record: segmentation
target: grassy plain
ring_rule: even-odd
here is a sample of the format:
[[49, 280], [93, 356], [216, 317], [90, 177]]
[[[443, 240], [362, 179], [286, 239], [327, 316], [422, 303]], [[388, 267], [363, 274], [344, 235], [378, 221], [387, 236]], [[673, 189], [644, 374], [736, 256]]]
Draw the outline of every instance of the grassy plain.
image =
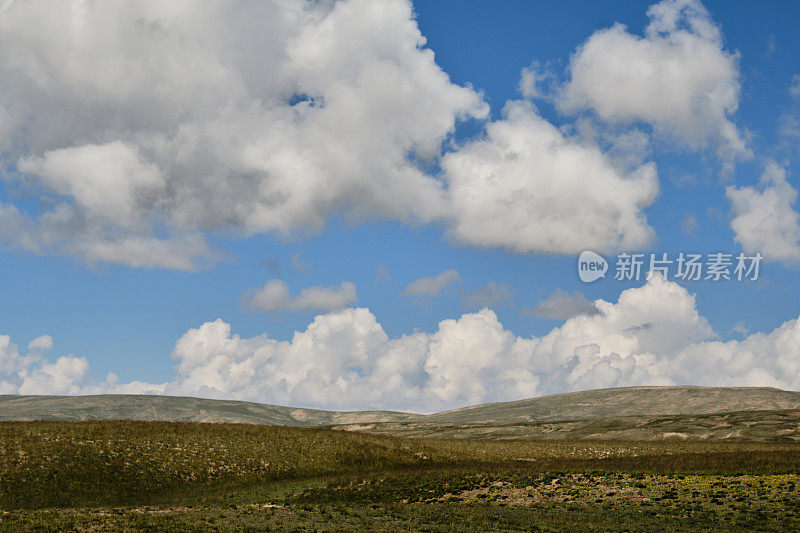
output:
[[0, 424], [0, 530], [125, 530], [154, 529], [187, 530], [417, 530], [440, 531], [501, 530], [799, 530], [800, 522], [800, 444], [789, 442], [702, 441], [698, 442], [653, 441], [412, 439], [309, 428], [293, 428], [247, 425], [112, 421], [108, 422], [20, 422]]

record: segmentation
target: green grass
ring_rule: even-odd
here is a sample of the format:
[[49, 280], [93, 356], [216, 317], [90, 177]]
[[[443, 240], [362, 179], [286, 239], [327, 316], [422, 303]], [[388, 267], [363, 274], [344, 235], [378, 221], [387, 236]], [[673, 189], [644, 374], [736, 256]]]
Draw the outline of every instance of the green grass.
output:
[[146, 422], [33, 422], [0, 424], [0, 530], [112, 530], [163, 529], [186, 530], [419, 530], [442, 531], [499, 530], [685, 530], [800, 530], [800, 447], [797, 443], [711, 442], [517, 441], [407, 439], [328, 430], [247, 425]]

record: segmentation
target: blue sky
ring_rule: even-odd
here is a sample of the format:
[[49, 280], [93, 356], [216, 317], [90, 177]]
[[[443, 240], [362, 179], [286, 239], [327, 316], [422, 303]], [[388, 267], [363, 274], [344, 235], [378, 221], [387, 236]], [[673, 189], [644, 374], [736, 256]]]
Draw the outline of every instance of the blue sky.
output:
[[[137, 3], [113, 13], [69, 14], [90, 23], [70, 30], [32, 1], [1, 26], [0, 73], [10, 82], [0, 89], [3, 248], [0, 255], [3, 302], [0, 325], [16, 348], [6, 347], [6, 392], [148, 392], [234, 397], [282, 404], [429, 409], [587, 387], [692, 381], [698, 384], [800, 386], [785, 373], [800, 364], [800, 353], [777, 354], [781, 324], [799, 319], [797, 282], [800, 244], [795, 206], [798, 128], [800, 118], [800, 42], [796, 38], [797, 3], [777, 2], [768, 9], [754, 2], [664, 2], [663, 7], [683, 18], [675, 32], [697, 21], [718, 32], [717, 38], [695, 29], [691, 36], [716, 60], [711, 79], [663, 35], [651, 64], [655, 72], [667, 67], [658, 61], [672, 57], [687, 97], [708, 118], [679, 107], [649, 113], [662, 105], [660, 73], [633, 73], [642, 87], [654, 87], [653, 94], [591, 94], [616, 73], [600, 67], [577, 71], [581, 45], [620, 22], [621, 44], [597, 40], [597, 50], [603, 61], [638, 45], [652, 20], [650, 2], [388, 1], [368, 17], [358, 1], [322, 8], [306, 22], [265, 22], [245, 6], [180, 14]], [[486, 145], [488, 124], [508, 124], [502, 109], [508, 100], [528, 102], [521, 120], [535, 119], [559, 128], [569, 146], [590, 147], [608, 165], [609, 185], [617, 192], [568, 198], [580, 183], [559, 193], [561, 211], [551, 216], [569, 225], [575, 219], [574, 245], [540, 245], [551, 215], [522, 208], [534, 237], [517, 237], [501, 213], [489, 214], [503, 235], [480, 236], [457, 228], [482, 226], [454, 200], [443, 212], [419, 208], [427, 199], [414, 189], [410, 174], [390, 174], [400, 163], [375, 156], [383, 147], [363, 133], [392, 127], [391, 138], [433, 154], [411, 156], [401, 163], [421, 172], [420, 184], [467, 181], [477, 162], [492, 164], [468, 149]], [[340, 385], [351, 376], [377, 376], [371, 353], [323, 372], [325, 395], [309, 393], [309, 382], [258, 366], [257, 347], [267, 339], [289, 341], [319, 316], [332, 317], [344, 309], [367, 308], [389, 340], [422, 331], [434, 342], [442, 321], [475, 315], [486, 306], [514, 341], [499, 348], [472, 341], [468, 331], [454, 336], [462, 340], [454, 353], [493, 354], [493, 363], [473, 367], [472, 379], [457, 375], [431, 349], [396, 356], [408, 359], [417, 377], [393, 374], [404, 383], [396, 404], [373, 384]], [[579, 250], [600, 250], [611, 262], [618, 251], [764, 253], [759, 282], [668, 282], [649, 289], [675, 296], [676, 309], [641, 321], [649, 329], [660, 316], [666, 323], [663, 337], [685, 337], [682, 347], [651, 346], [612, 313], [629, 313], [616, 302], [626, 289], [646, 291], [645, 280], [581, 282], [575, 272]], [[363, 52], [365, 63], [401, 65], [386, 78], [408, 90], [392, 102], [394, 92], [353, 82], [355, 102], [386, 98], [386, 109], [344, 104], [334, 123], [281, 131], [279, 110], [265, 110], [274, 95], [264, 88], [285, 82], [315, 106], [333, 111], [348, 69], [366, 69], [346, 46]], [[596, 331], [595, 337], [566, 341], [560, 352], [530, 352], [531, 361], [551, 358], [530, 380], [478, 379], [519, 365], [505, 361], [506, 351], [570, 329]], [[353, 282], [358, 298], [343, 298], [340, 303], [293, 303], [267, 296], [247, 304], [267, 283], [284, 283], [292, 297], [315, 286], [335, 296], [341, 283]], [[581, 222], [611, 204], [638, 218], [609, 242], [592, 232], [583, 237]], [[211, 340], [176, 349], [177, 340], [218, 319], [251, 343], [217, 348]], [[309, 342], [309, 353], [291, 351], [282, 364], [324, 368], [354, 345]], [[288, 165], [289, 194], [302, 200], [270, 213], [281, 194], [250, 205], [243, 198], [264, 190], [278, 171], [268, 165]], [[555, 292], [600, 311], [545, 318], [530, 311]], [[459, 279], [417, 297], [402, 293], [416, 280], [455, 269]], [[583, 346], [600, 346], [585, 373], [565, 378], [559, 372]], [[244, 30], [240, 40], [218, 37], [248, 25], [283, 24], [268, 44]], [[560, 182], [558, 173], [525, 181], [541, 158], [533, 157], [519, 172], [524, 186], [538, 191]], [[635, 171], [652, 165], [654, 179], [633, 199], [626, 199]], [[319, 29], [326, 19], [360, 34], [325, 41]], [[339, 175], [333, 169], [346, 156], [344, 148], [331, 148], [328, 156], [325, 142], [345, 138], [357, 152]], [[51, 45], [18, 29], [38, 21], [58, 34]], [[163, 32], [215, 37], [184, 50]], [[619, 156], [620, 139], [629, 135], [643, 144], [626, 164]], [[533, 94], [520, 94], [522, 69], [544, 76]], [[398, 187], [398, 198], [408, 192], [409, 208], [375, 192]], [[239, 362], [252, 373], [247, 385], [231, 384]], [[121, 383], [143, 382], [135, 389], [115, 389], [105, 377], [113, 371]], [[586, 186], [607, 189], [581, 161]], [[43, 349], [24, 347], [33, 339], [48, 334], [54, 342]], [[742, 148], [718, 132], [730, 125], [743, 143]], [[702, 103], [712, 89], [727, 95], [725, 102]], [[174, 369], [195, 356], [211, 366]], [[81, 360], [84, 367], [61, 371], [50, 365]], [[76, 50], [77, 59], [62, 62], [57, 47]], [[491, 283], [496, 298], [469, 297]], [[427, 40], [423, 48], [407, 37], [415, 27]], [[653, 229], [650, 238], [629, 237], [643, 225]], [[652, 97], [644, 111], [626, 103]], [[422, 50], [433, 50], [436, 64], [424, 63]], [[147, 53], [177, 58], [164, 66]], [[152, 33], [128, 30], [145, 20]], [[603, 312], [596, 299], [621, 307]], [[613, 357], [638, 361], [635, 371]], [[229, 366], [214, 367], [215, 357], [229, 358]], [[221, 109], [251, 110], [232, 118]], [[144, 87], [161, 85], [166, 92], [149, 94]], [[320, 220], [305, 220], [321, 203]], [[115, 247], [142, 238], [140, 248]], [[264, 384], [263, 371], [283, 385]], [[404, 29], [382, 40], [387, 27]], [[291, 147], [274, 140], [291, 137]]]

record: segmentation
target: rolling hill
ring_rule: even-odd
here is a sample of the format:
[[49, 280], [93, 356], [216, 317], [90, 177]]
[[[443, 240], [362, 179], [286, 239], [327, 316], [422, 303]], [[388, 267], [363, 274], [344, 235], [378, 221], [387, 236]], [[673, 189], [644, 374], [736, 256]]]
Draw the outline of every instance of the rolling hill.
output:
[[800, 409], [791, 410], [741, 411], [707, 414], [685, 414], [666, 416], [645, 416], [639, 415], [615, 417], [592, 418], [580, 420], [524, 422], [506, 424], [488, 423], [447, 423], [406, 421], [402, 422], [381, 422], [335, 425], [335, 429], [413, 438], [426, 438], [496, 440], [514, 439], [519, 440], [677, 440], [686, 441], [729, 440], [759, 442], [778, 441], [800, 441]]
[[184, 397], [145, 395], [101, 395], [75, 396], [1, 395], [0, 400], [0, 421], [24, 421], [41, 420], [64, 421], [117, 420], [240, 423], [302, 427], [382, 421], [400, 421], [417, 419], [418, 415], [386, 411], [368, 411], [342, 412], [286, 407], [240, 401], [219, 400]]
[[303, 427], [323, 426], [344, 430], [412, 437], [518, 439], [692, 439], [800, 440], [800, 393], [771, 388], [717, 388], [681, 386], [677, 387], [640, 387], [604, 389], [554, 395], [517, 401], [486, 404], [426, 415], [387, 411], [331, 411], [286, 407], [238, 401], [162, 396], [132, 395], [54, 396], [0, 396], [0, 421], [54, 420], [65, 421], [98, 420], [126, 420], [241, 423]]
[[800, 392], [763, 387], [724, 388], [720, 387], [675, 386], [671, 387], [637, 387], [602, 389], [552, 395], [510, 402], [483, 404], [430, 415], [426, 418], [425, 422], [456, 423], [499, 423], [504, 424], [541, 421], [574, 420], [627, 416], [642, 416], [696, 414], [707, 414], [738, 411], [756, 411], [790, 409], [800, 409]]

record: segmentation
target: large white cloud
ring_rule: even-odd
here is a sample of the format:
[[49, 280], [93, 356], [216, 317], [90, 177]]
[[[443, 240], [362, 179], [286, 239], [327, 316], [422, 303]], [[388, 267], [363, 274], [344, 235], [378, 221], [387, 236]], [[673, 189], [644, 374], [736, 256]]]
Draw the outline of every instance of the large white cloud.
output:
[[759, 187], [743, 187], [729, 186], [726, 190], [726, 195], [731, 204], [731, 227], [735, 234], [735, 240], [741, 244], [746, 253], [761, 253], [766, 259], [779, 260], [789, 263], [800, 263], [800, 215], [793, 207], [798, 195], [797, 191], [787, 180], [786, 171], [774, 162], [769, 162], [760, 179]]
[[652, 241], [654, 234], [642, 211], [652, 203], [658, 192], [657, 172], [653, 163], [640, 166], [630, 173], [619, 167], [594, 144], [566, 136], [553, 125], [540, 116], [532, 105], [522, 102], [510, 102], [505, 105], [502, 119], [488, 123], [485, 137], [467, 143], [459, 149], [444, 156], [442, 166], [447, 181], [452, 221], [451, 234], [459, 241], [479, 246], [507, 248], [518, 252], [577, 253], [586, 249], [601, 251], [642, 248]]
[[751, 155], [745, 141], [730, 117], [738, 108], [740, 89], [738, 55], [724, 49], [720, 30], [699, 0], [664, 0], [648, 9], [650, 22], [642, 36], [632, 34], [621, 24], [597, 31], [572, 55], [569, 68], [570, 79], [558, 99], [560, 109], [570, 112], [591, 108], [601, 120], [617, 124], [633, 123], [639, 121], [649, 123], [658, 134], [680, 144], [696, 149], [714, 146], [728, 167], [736, 157]]
[[[322, 229], [330, 216], [343, 216], [354, 222], [373, 217], [443, 225], [461, 242], [522, 252], [572, 253], [581, 249], [637, 248], [648, 243], [653, 234], [642, 213], [657, 194], [656, 171], [651, 164], [632, 170], [608, 157], [588, 139], [568, 138], [524, 103], [509, 102], [504, 118], [487, 125], [486, 138], [455, 147], [448, 141], [460, 119], [488, 117], [488, 105], [473, 88], [452, 83], [426, 47], [408, 0], [154, 2], [150, 0], [63, 2], [56, 6], [41, 0], [3, 2], [0, 34], [0, 164], [7, 188], [15, 192], [0, 203], [0, 242], [35, 252], [71, 255], [90, 263], [105, 262], [148, 268], [197, 269], [223, 258], [206, 240], [209, 233], [226, 236], [302, 234]], [[532, 67], [523, 71], [523, 92], [531, 97]], [[442, 162], [444, 174], [429, 173]]]
[[698, 310], [694, 297], [679, 285], [654, 275], [644, 286], [623, 291], [616, 303], [598, 300], [593, 303], [599, 312], [572, 317], [542, 337], [520, 337], [505, 329], [494, 312], [488, 309], [442, 321], [432, 333], [421, 332], [390, 338], [368, 309], [345, 309], [317, 316], [305, 330], [296, 332], [290, 340], [276, 340], [264, 335], [244, 339], [233, 332], [230, 325], [218, 319], [186, 332], [177, 342], [173, 354], [177, 362], [175, 377], [163, 384], [121, 383], [113, 374], [98, 384], [86, 378], [86, 360], [67, 356], [54, 363], [21, 357], [7, 336], [0, 336], [0, 385], [6, 393], [44, 391], [69, 393], [90, 392], [147, 392], [241, 399], [289, 405], [344, 409], [379, 408], [434, 411], [483, 402], [511, 400], [545, 394], [592, 388], [643, 385], [772, 386], [800, 390], [800, 318], [790, 320], [771, 332], [753, 334], [740, 341], [720, 341]]
[[54, 363], [41, 359], [39, 352], [52, 347], [52, 338], [47, 334], [32, 340], [28, 345], [29, 353], [25, 355], [20, 354], [18, 346], [12, 342], [9, 335], [0, 335], [0, 394], [76, 394], [84, 390], [89, 369], [88, 361], [83, 357], [77, 357], [70, 355], [58, 357]]
[[3, 3], [0, 26], [0, 160], [7, 170], [19, 170], [18, 191], [45, 198], [41, 208], [24, 211], [3, 205], [4, 238], [32, 251], [74, 254], [88, 261], [106, 261], [138, 266], [190, 268], [215, 257], [202, 240], [202, 231], [230, 228], [246, 233], [318, 230], [332, 210], [356, 217], [370, 216], [429, 221], [443, 214], [442, 184], [420, 170], [414, 160], [435, 158], [459, 117], [483, 117], [488, 109], [476, 91], [453, 84], [436, 64], [405, 0], [206, 2], [97, 1], [53, 3], [29, 0]]
[[624, 291], [615, 304], [601, 300], [594, 302], [600, 313], [575, 317], [541, 337], [522, 338], [505, 329], [490, 309], [442, 321], [433, 333], [416, 333], [390, 339], [368, 309], [348, 309], [316, 317], [306, 330], [297, 332], [290, 341], [278, 341], [264, 336], [245, 339], [231, 333], [230, 326], [219, 320], [189, 331], [177, 342], [174, 355], [178, 363], [176, 378], [166, 388], [174, 393], [246, 398], [271, 402], [345, 408], [390, 408], [429, 411], [488, 401], [518, 399], [542, 394], [589, 388], [647, 384], [764, 385], [800, 389], [800, 319], [790, 321], [769, 334], [754, 334], [741, 341], [719, 342], [707, 321], [698, 313], [694, 297], [681, 286], [655, 275], [644, 286]]

